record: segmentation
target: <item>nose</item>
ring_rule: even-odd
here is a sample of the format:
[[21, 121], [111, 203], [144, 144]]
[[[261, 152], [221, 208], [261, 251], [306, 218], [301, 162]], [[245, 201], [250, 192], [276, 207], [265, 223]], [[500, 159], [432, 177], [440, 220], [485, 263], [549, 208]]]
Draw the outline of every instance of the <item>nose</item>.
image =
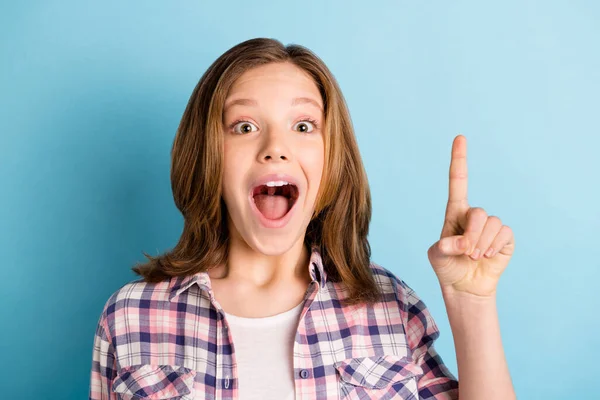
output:
[[288, 158], [283, 154], [279, 154], [279, 152], [275, 152], [273, 156], [269, 155], [271, 154], [266, 154], [263, 159], [265, 161], [273, 159], [288, 160]]
[[262, 148], [259, 154], [259, 162], [266, 162], [291, 161], [291, 153], [286, 143], [282, 133], [271, 132], [265, 136], [265, 140]]

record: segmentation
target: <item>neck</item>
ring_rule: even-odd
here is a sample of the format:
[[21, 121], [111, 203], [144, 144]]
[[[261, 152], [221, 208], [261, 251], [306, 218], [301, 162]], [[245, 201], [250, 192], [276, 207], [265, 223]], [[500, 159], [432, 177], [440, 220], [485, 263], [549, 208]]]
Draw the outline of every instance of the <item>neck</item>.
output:
[[257, 287], [268, 287], [282, 284], [286, 285], [297, 281], [307, 282], [311, 280], [308, 270], [308, 265], [310, 258], [310, 250], [304, 244], [304, 235], [287, 251], [278, 255], [265, 255], [249, 247], [242, 238], [233, 234], [229, 241], [228, 259], [221, 277], [233, 281], [237, 281]]

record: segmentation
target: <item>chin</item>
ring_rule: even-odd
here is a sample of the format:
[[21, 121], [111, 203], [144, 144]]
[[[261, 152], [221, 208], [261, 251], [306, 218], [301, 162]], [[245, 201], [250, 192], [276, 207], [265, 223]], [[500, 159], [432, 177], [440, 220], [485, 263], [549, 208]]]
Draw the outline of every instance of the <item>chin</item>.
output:
[[299, 238], [299, 236], [303, 238], [303, 235], [294, 235], [290, 232], [286, 233], [280, 232], [274, 232], [271, 234], [264, 234], [259, 236], [255, 235], [249, 240], [245, 242], [254, 250], [264, 255], [275, 256], [283, 255], [295, 246]]

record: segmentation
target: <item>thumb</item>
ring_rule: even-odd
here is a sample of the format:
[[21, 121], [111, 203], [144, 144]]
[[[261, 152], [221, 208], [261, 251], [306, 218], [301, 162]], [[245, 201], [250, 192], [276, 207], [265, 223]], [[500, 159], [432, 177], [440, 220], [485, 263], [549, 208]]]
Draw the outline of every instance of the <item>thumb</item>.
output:
[[462, 255], [468, 248], [469, 242], [466, 236], [462, 235], [456, 235], [454, 236], [449, 236], [441, 239], [430, 247], [428, 251], [428, 257], [433, 266], [440, 266], [447, 265], [450, 257]]

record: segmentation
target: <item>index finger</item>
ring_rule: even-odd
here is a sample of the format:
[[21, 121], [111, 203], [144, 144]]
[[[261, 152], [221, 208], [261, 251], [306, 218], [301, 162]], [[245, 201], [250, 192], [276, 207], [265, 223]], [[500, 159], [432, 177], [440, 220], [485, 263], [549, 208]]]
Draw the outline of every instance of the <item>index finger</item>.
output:
[[467, 152], [467, 144], [466, 137], [462, 135], [458, 135], [453, 142], [449, 175], [449, 202], [467, 202], [468, 188]]

